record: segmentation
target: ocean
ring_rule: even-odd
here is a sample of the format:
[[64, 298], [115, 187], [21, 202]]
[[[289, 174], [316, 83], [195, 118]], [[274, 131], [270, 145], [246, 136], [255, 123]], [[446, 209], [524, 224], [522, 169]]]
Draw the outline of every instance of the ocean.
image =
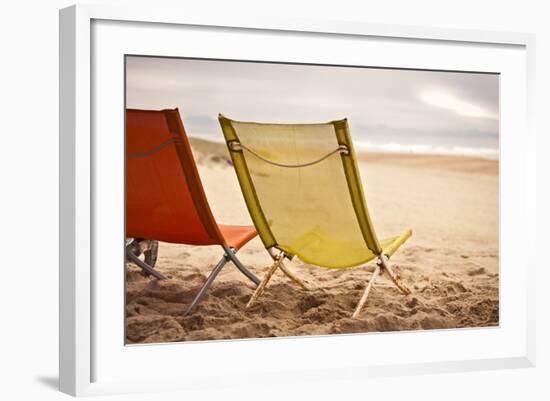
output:
[[[463, 156], [478, 157], [486, 159], [495, 160], [499, 160], [499, 141], [498, 136], [492, 135], [439, 135], [435, 134], [425, 135], [398, 135], [394, 134], [390, 135], [384, 134], [385, 135], [366, 134], [360, 135], [352, 133], [354, 145], [357, 152], [400, 153], [408, 153], [424, 155], [440, 155]], [[223, 143], [223, 137], [220, 132], [220, 135], [206, 134], [190, 134], [190, 136], [215, 142]]]

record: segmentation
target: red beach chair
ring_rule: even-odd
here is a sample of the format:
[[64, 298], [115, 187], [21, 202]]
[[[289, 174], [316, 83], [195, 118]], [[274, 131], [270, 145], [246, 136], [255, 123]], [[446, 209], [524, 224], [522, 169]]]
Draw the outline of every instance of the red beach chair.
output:
[[[237, 251], [257, 235], [254, 226], [221, 225], [216, 222], [209, 206], [195, 163], [187, 136], [177, 109], [159, 111], [126, 109], [126, 237], [193, 245], [220, 245], [225, 252], [195, 297], [186, 313], [191, 312], [204, 296], [207, 290], [226, 263], [230, 261], [248, 278], [257, 285], [261, 282], [239, 260], [236, 255]], [[127, 260], [134, 262], [143, 270], [159, 279], [164, 279], [164, 275], [137, 257], [135, 242], [127, 242], [126, 253]]]

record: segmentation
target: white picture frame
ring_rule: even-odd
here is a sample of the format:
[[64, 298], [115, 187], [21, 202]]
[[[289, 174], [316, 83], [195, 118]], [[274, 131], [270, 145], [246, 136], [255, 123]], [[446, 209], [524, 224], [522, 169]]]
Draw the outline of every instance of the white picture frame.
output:
[[[529, 34], [369, 24], [365, 23], [243, 17], [239, 20], [227, 20], [175, 10], [78, 5], [60, 11], [60, 390], [73, 396], [144, 391], [179, 390], [238, 385], [230, 369], [235, 367], [235, 375], [246, 373], [257, 382], [285, 381], [308, 380], [348, 378], [361, 379], [374, 376], [535, 366], [534, 282], [535, 254], [529, 235], [535, 232], [535, 134], [532, 128], [534, 73], [534, 36]], [[121, 126], [124, 94], [119, 86], [122, 70], [111, 71], [126, 53], [150, 54], [160, 38], [175, 35], [195, 35], [206, 44], [219, 41], [221, 34], [232, 40], [249, 35], [262, 35], [263, 40], [276, 42], [290, 38], [307, 41], [319, 40], [368, 41], [384, 40], [386, 44], [413, 47], [426, 57], [420, 57], [405, 65], [399, 55], [385, 54], [384, 66], [460, 70], [476, 70], [490, 49], [495, 49], [493, 60], [486, 60], [484, 71], [505, 72], [501, 96], [502, 124], [504, 150], [513, 148], [515, 153], [501, 153], [501, 219], [502, 324], [497, 328], [365, 335], [294, 338], [129, 347], [124, 346], [119, 318], [123, 315], [121, 277], [107, 278], [111, 271], [97, 273], [93, 267], [108, 257], [116, 264], [123, 258], [122, 247], [116, 248], [123, 229], [97, 238], [109, 216], [119, 218], [120, 214], [109, 214], [99, 196], [120, 184], [118, 173], [106, 184], [100, 177], [122, 160], [119, 144], [93, 135], [98, 129]], [[197, 361], [204, 355], [220, 355], [227, 361], [261, 355], [271, 357], [271, 365], [222, 364], [208, 374], [200, 365], [182, 375], [151, 375], [147, 381], [131, 370], [140, 361], [149, 366], [166, 366], [166, 373], [172, 368], [183, 351], [189, 360]], [[370, 354], [367, 359], [359, 352], [342, 356], [342, 347], [360, 348], [364, 341], [384, 348], [389, 342], [443, 346], [452, 341], [457, 348], [425, 359], [432, 351], [421, 348], [404, 356]], [[99, 102], [105, 91], [98, 82], [112, 82], [121, 93]], [[287, 57], [299, 62], [302, 56], [296, 44], [285, 46]], [[157, 50], [160, 55], [170, 55], [178, 42], [174, 38]], [[277, 358], [283, 350], [302, 357], [286, 370], [287, 356]], [[239, 46], [239, 54], [257, 54], [256, 59], [266, 59], [251, 46]], [[120, 106], [120, 120], [104, 118], [104, 112]], [[450, 55], [436, 63], [429, 56], [436, 51]], [[221, 58], [234, 58], [237, 51], [222, 51], [216, 53]], [[125, 35], [130, 32], [143, 43], [133, 46]], [[462, 62], [453, 64], [453, 53], [466, 52]], [[321, 345], [326, 353], [322, 359], [315, 358]], [[509, 249], [516, 240], [522, 241], [520, 249]], [[97, 300], [97, 287], [102, 286], [103, 299]], [[122, 213], [115, 200], [112, 213]], [[100, 243], [110, 240], [114, 246], [101, 247]], [[123, 186], [112, 198], [120, 200]], [[340, 64], [353, 63], [351, 59], [341, 59]], [[103, 314], [109, 304], [113, 311]], [[510, 88], [517, 88], [514, 99]], [[346, 54], [333, 57], [353, 58]], [[194, 50], [190, 56], [201, 57]], [[277, 57], [275, 46], [271, 57]], [[175, 56], [185, 55], [185, 49]]]

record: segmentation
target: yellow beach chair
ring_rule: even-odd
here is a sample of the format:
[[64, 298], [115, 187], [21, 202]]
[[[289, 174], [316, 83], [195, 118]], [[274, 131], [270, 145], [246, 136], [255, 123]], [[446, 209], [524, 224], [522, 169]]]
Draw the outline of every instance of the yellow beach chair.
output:
[[387, 261], [412, 234], [411, 230], [406, 230], [399, 236], [384, 239], [379, 241], [369, 215], [363, 191], [347, 120], [341, 120], [318, 124], [268, 124], [234, 121], [220, 114], [219, 119], [248, 210], [260, 237], [274, 261], [249, 301], [247, 308], [261, 295], [272, 275], [279, 268], [293, 280], [305, 288], [307, 287], [284, 266], [283, 261], [296, 256], [305, 263], [323, 267], [340, 269], [358, 266], [377, 258], [377, 266], [352, 316], [358, 316], [378, 275], [384, 271], [404, 294], [409, 294], [410, 290], [402, 284]]

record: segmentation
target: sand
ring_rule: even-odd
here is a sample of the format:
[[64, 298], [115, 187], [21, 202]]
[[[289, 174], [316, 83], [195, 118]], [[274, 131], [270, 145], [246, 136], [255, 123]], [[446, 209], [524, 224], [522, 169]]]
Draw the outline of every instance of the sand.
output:
[[[369, 208], [380, 237], [399, 234], [406, 228], [413, 228], [413, 236], [392, 258], [395, 269], [413, 293], [404, 297], [385, 275], [378, 278], [361, 315], [354, 320], [351, 315], [375, 267], [374, 262], [353, 269], [333, 270], [307, 265], [296, 259], [286, 264], [313, 289], [305, 292], [278, 271], [259, 301], [247, 310], [245, 305], [253, 291], [253, 285], [231, 264], [226, 265], [200, 305], [192, 314], [184, 317], [184, 312], [212, 268], [222, 255], [221, 247], [198, 247], [160, 243], [158, 269], [171, 279], [162, 282], [143, 277], [134, 265], [127, 265], [127, 343], [147, 343], [284, 336], [319, 335], [348, 333], [497, 326], [499, 322], [499, 192], [498, 161], [463, 157], [392, 154], [361, 154], [358, 159]], [[194, 140], [192, 144], [208, 199], [218, 222], [230, 224], [251, 224], [234, 172], [221, 145]], [[261, 278], [271, 260], [257, 237], [239, 252], [240, 260]]]

